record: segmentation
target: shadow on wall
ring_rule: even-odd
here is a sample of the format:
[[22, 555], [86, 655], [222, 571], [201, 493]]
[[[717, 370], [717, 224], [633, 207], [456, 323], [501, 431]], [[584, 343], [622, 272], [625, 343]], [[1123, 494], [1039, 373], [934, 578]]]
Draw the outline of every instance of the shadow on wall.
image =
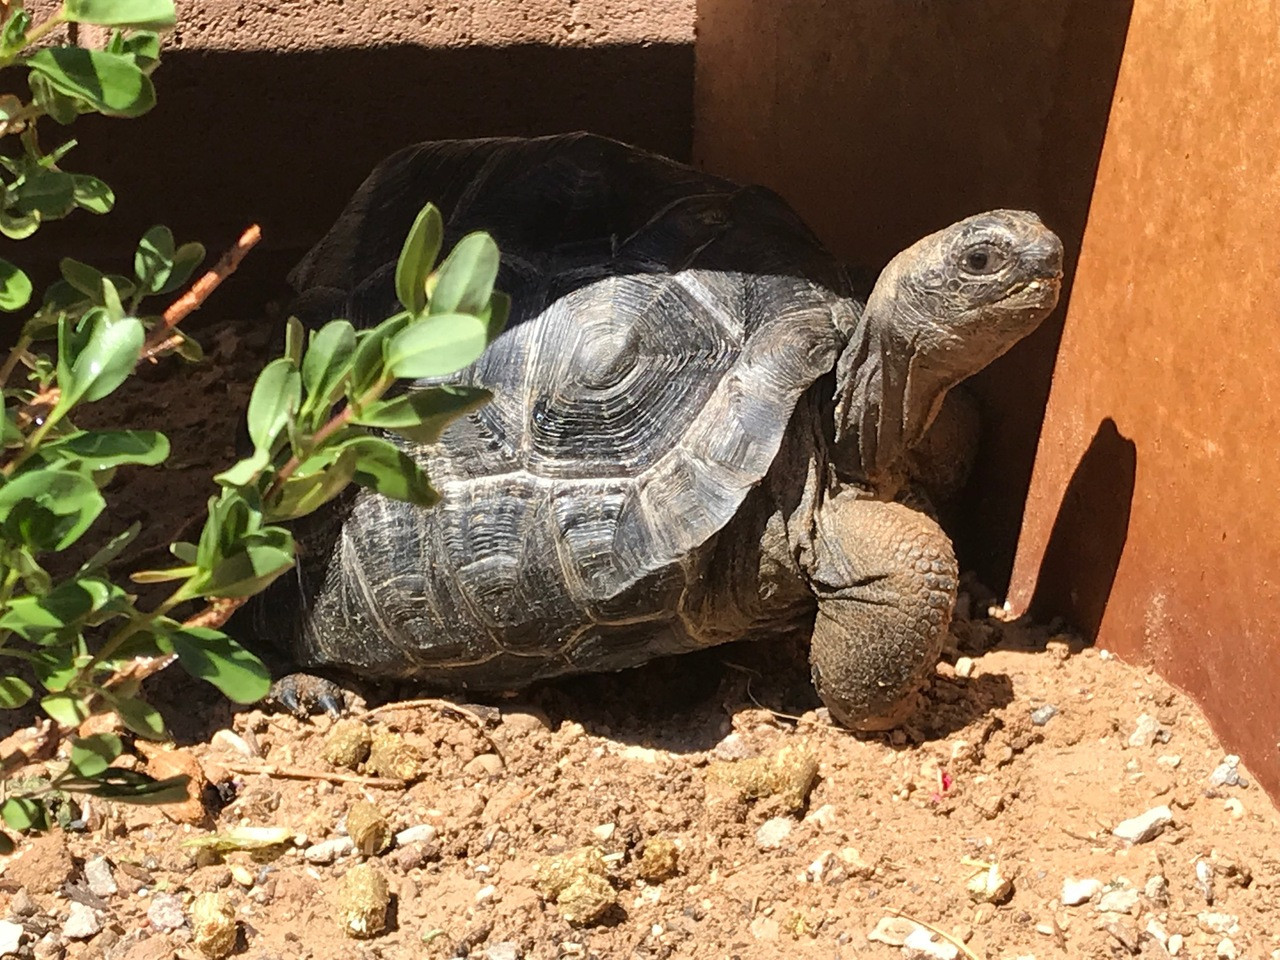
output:
[[1108, 417], [1101, 423], [1074, 472], [1064, 494], [1043, 556], [1029, 612], [1040, 621], [1059, 615], [1078, 629], [1090, 644], [1096, 640], [1127, 538], [1137, 467], [1137, 444], [1120, 434], [1114, 421]]
[[765, 182], [788, 198], [836, 254], [861, 267], [877, 268], [917, 238], [963, 217], [995, 206], [1035, 209], [1065, 242], [1067, 275], [1060, 308], [1041, 329], [969, 383], [984, 409], [984, 433], [980, 456], [953, 534], [961, 561], [1001, 595], [1007, 588], [1075, 264], [1078, 258], [1132, 9], [1132, 0], [972, 0], [965, 2], [870, 0], [700, 0], [694, 153], [700, 164], [712, 171]]
[[118, 200], [114, 213], [87, 228], [84, 216], [46, 226], [25, 251], [48, 274], [59, 256], [70, 254], [99, 264], [130, 256], [137, 238], [151, 223], [167, 223], [181, 240], [200, 239], [214, 253], [230, 244], [251, 221], [262, 224], [265, 241], [210, 306], [215, 311], [256, 310], [281, 287], [286, 270], [327, 228], [373, 165], [395, 149], [429, 139], [515, 134], [530, 135], [589, 129], [687, 160], [691, 147], [693, 46], [659, 43], [581, 48], [537, 46], [445, 48], [401, 47], [288, 53], [179, 50], [168, 51], [156, 78], [160, 104], [136, 122], [83, 117], [74, 130], [81, 145], [68, 158], [68, 168], [101, 176], [115, 188]]

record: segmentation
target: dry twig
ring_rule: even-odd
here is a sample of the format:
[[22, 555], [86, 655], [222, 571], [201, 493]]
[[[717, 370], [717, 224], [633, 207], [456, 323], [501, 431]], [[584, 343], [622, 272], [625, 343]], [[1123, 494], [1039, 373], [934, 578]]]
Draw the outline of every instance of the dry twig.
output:
[[941, 929], [927, 922], [910, 915], [899, 909], [890, 907], [888, 911], [897, 916], [910, 921], [940, 937], [955, 947], [969, 960], [984, 960], [971, 951], [963, 941]]
[[230, 772], [249, 775], [258, 774], [281, 778], [326, 781], [336, 783], [354, 783], [362, 786], [393, 789], [403, 789], [406, 785], [404, 781], [397, 779], [321, 770], [291, 765], [278, 765], [266, 763], [256, 764], [244, 762], [221, 763], [222, 767]]

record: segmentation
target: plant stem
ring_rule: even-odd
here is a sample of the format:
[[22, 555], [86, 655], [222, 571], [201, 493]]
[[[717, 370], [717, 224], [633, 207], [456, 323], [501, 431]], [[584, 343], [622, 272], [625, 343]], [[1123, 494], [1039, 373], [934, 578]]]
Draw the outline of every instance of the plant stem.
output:
[[65, 22], [65, 9], [61, 8], [56, 13], [30, 30], [24, 39], [24, 47], [35, 45], [46, 36]]
[[5, 388], [9, 378], [32, 342], [32, 338], [24, 335], [17, 342], [10, 351], [0, 370], [0, 391]]
[[194, 598], [186, 590], [185, 582], [153, 610], [131, 618], [117, 628], [104, 643], [102, 647], [80, 671], [75, 682], [80, 681], [88, 677], [96, 666], [109, 658], [128, 639], [140, 631], [146, 628], [180, 604]]

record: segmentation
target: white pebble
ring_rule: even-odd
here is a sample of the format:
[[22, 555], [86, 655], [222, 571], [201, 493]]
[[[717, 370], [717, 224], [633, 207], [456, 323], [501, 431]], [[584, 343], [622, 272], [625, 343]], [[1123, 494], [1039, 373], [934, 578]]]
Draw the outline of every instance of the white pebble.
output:
[[892, 946], [903, 946], [911, 934], [920, 929], [919, 925], [909, 919], [902, 917], [886, 916], [879, 921], [876, 926], [867, 936], [868, 941], [883, 943]]
[[1237, 798], [1228, 798], [1224, 803], [1224, 808], [1233, 818], [1238, 819], [1244, 816], [1244, 808], [1242, 802]]
[[828, 803], [821, 806], [807, 815], [804, 820], [807, 822], [812, 822], [822, 829], [830, 829], [835, 823], [837, 810], [834, 805]]
[[354, 842], [348, 837], [339, 837], [312, 845], [303, 851], [303, 857], [307, 862], [317, 864], [330, 864], [340, 857], [353, 853], [355, 849]]
[[1095, 878], [1086, 878], [1082, 879], [1066, 878], [1063, 883], [1061, 898], [1064, 905], [1072, 906], [1081, 904], [1089, 901], [1102, 890], [1103, 883]]
[[110, 864], [105, 856], [98, 855], [90, 858], [85, 862], [84, 873], [89, 889], [94, 895], [104, 899], [114, 895], [118, 892], [118, 887], [114, 879]]
[[1224, 938], [1217, 946], [1216, 952], [1216, 956], [1225, 960], [1235, 960], [1237, 954], [1235, 946], [1232, 940], [1228, 938]]
[[220, 729], [214, 733], [211, 739], [211, 745], [220, 746], [245, 758], [253, 759], [261, 755], [247, 741], [229, 729]]
[[1184, 940], [1183, 935], [1175, 933], [1169, 936], [1168, 940], [1165, 946], [1170, 956], [1176, 956], [1181, 950]]
[[906, 939], [902, 947], [904, 956], [912, 960], [956, 960], [960, 954], [956, 947], [925, 928], [917, 927]]
[[962, 656], [956, 659], [954, 670], [957, 676], [964, 678], [970, 678], [974, 672], [975, 664], [972, 658], [966, 656]]
[[616, 831], [616, 823], [606, 823], [596, 826], [592, 831], [593, 835], [602, 842], [606, 842], [610, 840]]
[[1156, 761], [1158, 765], [1172, 769], [1176, 769], [1181, 763], [1182, 759], [1180, 755], [1173, 755], [1161, 755]]
[[765, 821], [757, 831], [755, 839], [758, 847], [766, 850], [779, 848], [789, 836], [793, 828], [793, 823], [788, 817], [775, 817]]
[[21, 940], [25, 930], [22, 925], [8, 920], [0, 921], [0, 956], [7, 956], [18, 953]]
[[1098, 912], [1129, 913], [1136, 907], [1139, 901], [1139, 892], [1135, 889], [1114, 889], [1103, 894], [1097, 906]]
[[1239, 933], [1238, 917], [1225, 913], [1205, 911], [1197, 914], [1197, 921], [1201, 929], [1207, 933], [1229, 936]]
[[486, 949], [485, 956], [486, 960], [519, 960], [520, 956], [519, 947], [515, 942], [505, 941], [491, 945]]
[[475, 901], [479, 903], [487, 901], [493, 898], [496, 893], [496, 886], [492, 884], [488, 884], [479, 889], [475, 895]]
[[1115, 659], [1115, 655], [1110, 651], [1106, 649], [1099, 649], [1098, 654], [1100, 659], [1104, 661], [1110, 661]]
[[1143, 712], [1137, 719], [1134, 731], [1129, 736], [1127, 740], [1128, 746], [1132, 748], [1142, 748], [1151, 745], [1155, 740], [1158, 724], [1155, 718]]
[[1113, 835], [1134, 844], [1148, 842], [1160, 834], [1166, 826], [1172, 823], [1172, 813], [1169, 807], [1161, 806], [1118, 824], [1112, 831]]
[[419, 824], [402, 830], [395, 834], [395, 842], [397, 846], [404, 846], [418, 842], [428, 842], [435, 839], [438, 834], [437, 828], [430, 824]]
[[101, 922], [96, 911], [84, 904], [77, 902], [71, 902], [69, 910], [69, 915], [63, 927], [63, 936], [68, 939], [79, 940], [87, 940], [101, 931]]

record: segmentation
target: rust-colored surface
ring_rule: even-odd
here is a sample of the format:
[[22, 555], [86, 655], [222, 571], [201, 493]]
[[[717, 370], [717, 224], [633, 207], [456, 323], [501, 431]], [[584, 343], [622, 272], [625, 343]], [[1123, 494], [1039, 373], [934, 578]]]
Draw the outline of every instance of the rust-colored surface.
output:
[[1128, 659], [1147, 661], [1202, 702], [1222, 739], [1241, 754], [1273, 796], [1280, 796], [1280, 333], [1280, 241], [1273, 226], [1280, 221], [1280, 62], [1276, 56], [1280, 7], [1241, 0], [1181, 5], [1137, 0], [1126, 50], [1019, 545], [1011, 598], [1018, 608], [1065, 615], [1096, 631], [1097, 641]]
[[249, 221], [262, 223], [265, 238], [236, 281], [219, 294], [217, 309], [258, 309], [252, 295], [241, 305], [235, 300], [280, 281], [291, 262], [322, 234], [368, 170], [386, 154], [406, 144], [436, 138], [594, 130], [687, 159], [691, 137], [694, 0], [661, 0], [641, 5], [610, 0], [465, 0], [449, 4], [402, 3], [391, 0], [277, 0], [179, 0], [179, 20], [156, 78], [160, 105], [136, 122], [83, 117], [74, 128], [81, 145], [66, 160], [69, 169], [91, 171], [113, 184], [119, 201], [111, 217], [49, 225], [23, 246], [24, 264], [70, 254], [99, 264], [130, 255], [137, 238], [152, 222], [168, 223], [182, 239], [202, 239], [213, 251], [232, 241]]
[[[1129, 0], [998, 0], [910, 3], [891, 0], [703, 0], [699, 4], [695, 110], [695, 158], [708, 169], [771, 186], [789, 199], [833, 250], [855, 264], [876, 268], [920, 236], [978, 210], [1011, 206], [1035, 209], [1064, 237], [1069, 273], [1079, 248], [1129, 16]], [[1007, 582], [1061, 325], [1061, 309], [1043, 328], [976, 380], [988, 426], [967, 518], [955, 531], [962, 559], [1000, 590]]]

